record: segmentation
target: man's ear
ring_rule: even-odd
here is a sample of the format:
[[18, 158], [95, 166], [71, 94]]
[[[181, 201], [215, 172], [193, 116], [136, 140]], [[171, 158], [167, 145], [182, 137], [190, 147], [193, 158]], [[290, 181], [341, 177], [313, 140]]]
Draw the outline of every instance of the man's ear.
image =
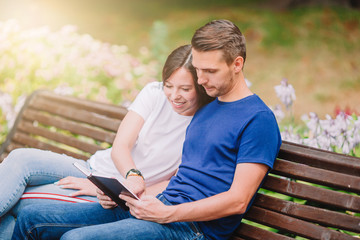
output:
[[243, 68], [244, 61], [243, 57], [239, 56], [236, 59], [235, 57], [234, 64], [234, 70], [236, 73], [240, 72]]

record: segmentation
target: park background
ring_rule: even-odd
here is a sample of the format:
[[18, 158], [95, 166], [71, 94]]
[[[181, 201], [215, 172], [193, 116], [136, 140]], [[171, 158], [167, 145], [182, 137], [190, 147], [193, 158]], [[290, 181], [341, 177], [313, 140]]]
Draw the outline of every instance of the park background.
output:
[[[142, 0], [77, 0], [71, 1], [49, 0], [1, 0], [0, 8], [0, 144], [4, 141], [23, 99], [36, 89], [45, 88], [54, 90], [62, 94], [70, 94], [95, 100], [120, 104], [126, 104], [134, 99], [139, 90], [149, 81], [160, 80], [162, 66], [168, 53], [177, 46], [190, 43], [191, 37], [196, 29], [212, 19], [230, 19], [241, 29], [247, 40], [247, 57], [244, 72], [251, 85], [251, 90], [257, 94], [272, 108], [280, 107], [284, 115], [280, 124], [281, 128], [306, 138], [315, 133], [305, 133], [303, 116], [307, 115], [308, 123], [312, 112], [317, 114], [318, 119], [335, 119], [340, 111], [344, 111], [348, 116], [352, 116], [352, 125], [346, 129], [355, 140], [352, 146], [359, 149], [360, 81], [360, 11], [357, 1], [306, 0], [302, 1], [290, 0], [224, 0], [220, 1], [208, 0], [156, 0], [152, 1]], [[274, 87], [285, 80], [294, 88], [296, 97], [286, 105], [279, 97]], [[339, 146], [332, 149], [342, 152]]]

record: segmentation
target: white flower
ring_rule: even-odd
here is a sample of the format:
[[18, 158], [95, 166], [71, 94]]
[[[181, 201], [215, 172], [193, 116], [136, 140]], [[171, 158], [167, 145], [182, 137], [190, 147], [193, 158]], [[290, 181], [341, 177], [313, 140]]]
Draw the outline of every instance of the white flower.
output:
[[321, 149], [330, 151], [332, 149], [331, 146], [331, 142], [330, 138], [328, 134], [325, 134], [321, 135], [316, 138], [319, 148], [321, 148]]
[[334, 119], [332, 119], [330, 115], [326, 115], [326, 119], [324, 120], [319, 120], [319, 123], [324, 132], [325, 130], [329, 136], [334, 137], [338, 136], [341, 132], [339, 128]]
[[319, 122], [320, 121], [316, 113], [312, 112], [310, 112], [309, 115], [304, 115], [300, 118], [306, 123], [306, 125], [311, 132], [315, 135], [318, 135], [320, 131]]
[[288, 129], [287, 126], [284, 131], [281, 132], [281, 136], [282, 140], [283, 140], [295, 143], [301, 143], [301, 139], [299, 135], [293, 132], [295, 131], [293, 129], [291, 125]]
[[342, 152], [345, 154], [349, 154], [351, 150], [353, 147], [348, 141], [345, 141], [342, 147]]
[[352, 117], [346, 114], [344, 113], [346, 112], [341, 112], [336, 116], [336, 120], [335, 118], [337, 125], [338, 129], [343, 132], [347, 130], [348, 126], [352, 120]]
[[294, 100], [296, 100], [295, 91], [292, 85], [290, 84], [288, 84], [288, 80], [284, 78], [281, 82], [281, 84], [274, 87], [275, 91], [277, 96], [280, 100], [286, 107], [286, 109], [289, 109], [292, 105]]
[[302, 139], [302, 144], [312, 147], [319, 148], [317, 141], [317, 139], [315, 138], [306, 138]]
[[270, 108], [274, 114], [276, 118], [278, 123], [280, 123], [285, 116], [285, 115], [281, 108], [281, 105], [278, 104], [276, 105], [272, 108], [271, 106]]
[[309, 137], [303, 140], [303, 144], [327, 150], [333, 150], [340, 149], [342, 153], [346, 154], [350, 154], [352, 150], [357, 147], [360, 143], [360, 124], [359, 117], [354, 117], [341, 113], [336, 116], [336, 118], [332, 118], [330, 115], [326, 115], [325, 119], [321, 120], [315, 113], [309, 113], [309, 115], [303, 115], [302, 119], [306, 124], [308, 128], [308, 133]]

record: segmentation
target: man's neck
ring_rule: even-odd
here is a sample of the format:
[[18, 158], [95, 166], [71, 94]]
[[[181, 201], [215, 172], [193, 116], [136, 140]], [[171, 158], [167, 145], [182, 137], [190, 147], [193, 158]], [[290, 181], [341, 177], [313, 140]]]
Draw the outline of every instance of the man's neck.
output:
[[231, 102], [239, 100], [249, 96], [253, 94], [246, 84], [245, 80], [242, 74], [240, 75], [238, 79], [235, 79], [234, 85], [230, 91], [226, 94], [218, 97], [219, 101], [226, 102]]

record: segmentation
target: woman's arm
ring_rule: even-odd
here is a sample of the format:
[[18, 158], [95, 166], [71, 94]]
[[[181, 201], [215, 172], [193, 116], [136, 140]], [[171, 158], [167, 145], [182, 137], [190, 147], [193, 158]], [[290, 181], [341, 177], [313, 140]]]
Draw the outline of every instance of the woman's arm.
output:
[[[125, 177], [127, 172], [131, 169], [136, 168], [135, 164], [132, 158], [131, 153], [133, 147], [143, 126], [145, 121], [140, 115], [135, 112], [130, 110], [126, 115], [122, 121], [118, 129], [113, 145], [111, 155], [113, 161], [120, 174]], [[145, 183], [142, 177], [136, 176], [132, 176], [124, 183], [129, 187], [130, 187], [135, 194], [141, 194], [145, 189]]]

